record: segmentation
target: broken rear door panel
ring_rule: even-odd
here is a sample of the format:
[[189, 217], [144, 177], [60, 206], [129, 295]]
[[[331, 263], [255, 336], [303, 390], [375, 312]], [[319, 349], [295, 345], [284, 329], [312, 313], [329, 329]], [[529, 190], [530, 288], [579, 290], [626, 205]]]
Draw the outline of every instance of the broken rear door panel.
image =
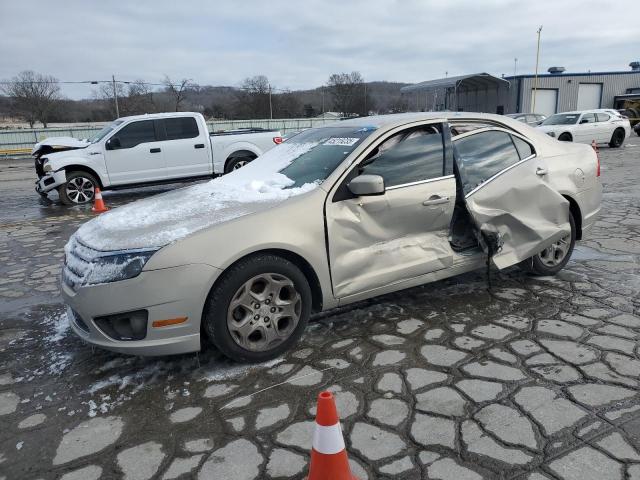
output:
[[537, 157], [532, 146], [519, 137], [500, 130], [488, 130], [457, 137], [454, 142], [454, 149], [468, 209], [480, 234], [482, 247], [488, 254], [491, 249], [493, 263], [500, 269], [516, 264], [538, 253], [553, 243], [570, 234], [569, 202], [548, 184], [546, 162]]

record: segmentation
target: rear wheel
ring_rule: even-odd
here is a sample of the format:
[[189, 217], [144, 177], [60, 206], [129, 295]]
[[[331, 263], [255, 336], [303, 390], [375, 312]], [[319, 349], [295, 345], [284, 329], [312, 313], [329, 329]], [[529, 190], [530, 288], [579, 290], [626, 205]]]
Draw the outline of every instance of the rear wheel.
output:
[[574, 249], [576, 237], [576, 228], [574, 218], [570, 212], [569, 221], [571, 230], [570, 234], [562, 238], [539, 253], [521, 263], [520, 266], [525, 270], [536, 275], [546, 276], [549, 275], [554, 275], [560, 271], [568, 262]]
[[246, 157], [235, 157], [228, 160], [225, 169], [225, 173], [230, 173], [231, 171], [239, 169], [251, 162], [254, 158]]
[[275, 358], [287, 350], [298, 341], [307, 325], [311, 310], [312, 296], [307, 279], [297, 266], [284, 258], [273, 255], [259, 255], [242, 260], [230, 268], [211, 291], [207, 300], [203, 317], [203, 323], [206, 333], [217, 348], [228, 357], [236, 361], [261, 362]]
[[562, 133], [558, 138], [559, 141], [564, 141], [571, 142], [572, 140], [572, 135], [566, 132], [564, 133]]
[[610, 148], [617, 148], [621, 147], [624, 141], [625, 137], [625, 133], [624, 129], [620, 128], [618, 128], [613, 132], [609, 145]]
[[58, 191], [61, 202], [66, 205], [74, 205], [85, 204], [93, 201], [95, 193], [95, 188], [100, 186], [97, 180], [93, 175], [86, 172], [80, 171], [74, 171], [67, 174], [67, 182], [59, 187]]

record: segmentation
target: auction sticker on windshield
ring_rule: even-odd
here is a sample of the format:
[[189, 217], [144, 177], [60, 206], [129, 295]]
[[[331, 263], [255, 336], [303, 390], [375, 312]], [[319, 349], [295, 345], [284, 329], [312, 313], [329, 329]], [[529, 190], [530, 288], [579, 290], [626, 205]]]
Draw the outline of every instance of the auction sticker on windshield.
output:
[[327, 145], [348, 146], [352, 146], [356, 144], [360, 139], [361, 138], [338, 137], [336, 138], [331, 138], [326, 141], [323, 145]]

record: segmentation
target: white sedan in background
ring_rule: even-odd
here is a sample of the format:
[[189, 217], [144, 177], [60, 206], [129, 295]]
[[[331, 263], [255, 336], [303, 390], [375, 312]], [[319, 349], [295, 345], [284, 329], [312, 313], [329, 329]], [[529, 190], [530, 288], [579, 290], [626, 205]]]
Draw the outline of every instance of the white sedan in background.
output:
[[607, 144], [614, 149], [620, 147], [631, 132], [631, 127], [628, 119], [599, 109], [597, 110], [566, 112], [552, 115], [546, 119], [537, 127], [549, 135], [561, 141], [567, 141], [581, 143], [591, 143], [595, 140], [599, 144]]

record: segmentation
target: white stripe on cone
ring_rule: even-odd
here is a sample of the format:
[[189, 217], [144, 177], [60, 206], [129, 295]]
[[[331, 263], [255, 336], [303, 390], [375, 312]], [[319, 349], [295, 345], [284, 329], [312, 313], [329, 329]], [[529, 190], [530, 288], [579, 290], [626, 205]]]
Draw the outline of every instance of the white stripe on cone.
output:
[[102, 197], [101, 192], [96, 192], [95, 195], [95, 199], [102, 199]]
[[330, 455], [336, 454], [342, 452], [345, 448], [345, 446], [340, 424], [338, 423], [331, 426], [324, 426], [316, 424], [313, 435], [313, 449], [319, 453]]

